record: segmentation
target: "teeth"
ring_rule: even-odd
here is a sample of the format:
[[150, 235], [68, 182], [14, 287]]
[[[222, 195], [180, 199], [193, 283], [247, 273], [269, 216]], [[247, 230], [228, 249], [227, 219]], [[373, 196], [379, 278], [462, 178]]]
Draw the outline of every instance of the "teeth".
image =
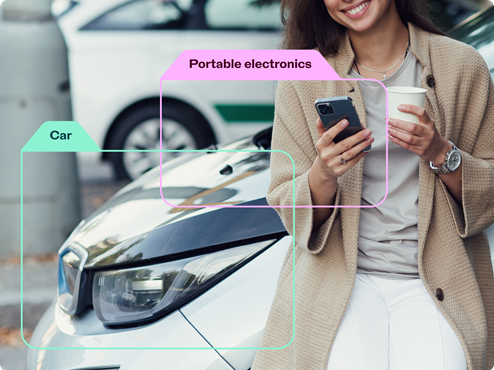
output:
[[353, 9], [348, 11], [349, 14], [354, 15], [363, 10], [368, 4], [368, 2], [367, 2], [363, 4], [362, 4], [359, 6]]

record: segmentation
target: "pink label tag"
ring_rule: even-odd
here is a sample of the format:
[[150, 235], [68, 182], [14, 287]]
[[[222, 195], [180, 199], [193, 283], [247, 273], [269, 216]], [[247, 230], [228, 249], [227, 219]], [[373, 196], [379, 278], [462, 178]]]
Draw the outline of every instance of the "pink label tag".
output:
[[319, 52], [312, 50], [186, 50], [179, 56], [161, 78], [161, 80], [340, 80], [339, 76]]

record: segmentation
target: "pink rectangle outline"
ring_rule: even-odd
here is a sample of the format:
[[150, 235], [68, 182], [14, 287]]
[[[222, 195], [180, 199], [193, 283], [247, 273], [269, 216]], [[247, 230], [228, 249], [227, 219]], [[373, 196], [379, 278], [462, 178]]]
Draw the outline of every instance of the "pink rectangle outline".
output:
[[[385, 180], [386, 189], [384, 197], [378, 204], [366, 206], [367, 205], [342, 205], [338, 206], [322, 205], [311, 206], [307, 205], [287, 205], [273, 206], [269, 205], [265, 206], [259, 205], [253, 206], [255, 205], [174, 205], [168, 202], [164, 197], [162, 193], [162, 156], [163, 152], [162, 145], [162, 89], [163, 77], [160, 80], [160, 196], [166, 204], [174, 208], [251, 208], [375, 208], [381, 205], [386, 199], [388, 195], [388, 140], [386, 137], [386, 182]], [[358, 79], [355, 78], [351, 79], [347, 79], [331, 80], [334, 81], [374, 81], [383, 86], [386, 96], [386, 134], [388, 131], [388, 92], [385, 86], [381, 81], [374, 79]], [[218, 150], [204, 149], [204, 152], [212, 152], [210, 151], [222, 152], [222, 150]], [[233, 152], [233, 150], [228, 150], [225, 152]], [[239, 150], [239, 152], [244, 152], [243, 150]], [[270, 150], [263, 150], [268, 152]]]

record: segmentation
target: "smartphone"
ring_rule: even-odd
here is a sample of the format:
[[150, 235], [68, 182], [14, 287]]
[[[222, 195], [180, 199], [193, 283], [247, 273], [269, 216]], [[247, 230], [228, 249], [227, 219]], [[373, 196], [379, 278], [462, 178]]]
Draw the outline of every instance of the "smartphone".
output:
[[[359, 119], [352, 99], [347, 96], [340, 96], [342, 97], [322, 98], [315, 101], [315, 107], [326, 131], [327, 130], [341, 121], [341, 120], [346, 119], [349, 121], [349, 125], [332, 140], [337, 143], [355, 134], [364, 129]], [[363, 150], [364, 152], [368, 152], [371, 148], [370, 144], [368, 147]]]

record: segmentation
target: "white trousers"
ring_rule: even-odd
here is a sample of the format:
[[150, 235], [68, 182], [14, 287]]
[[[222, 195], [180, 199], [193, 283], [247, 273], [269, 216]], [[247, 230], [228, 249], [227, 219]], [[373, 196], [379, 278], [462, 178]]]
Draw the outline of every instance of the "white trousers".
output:
[[466, 370], [467, 366], [463, 350], [457, 337], [429, 295], [421, 279], [394, 280], [374, 275], [357, 273], [355, 284], [350, 301], [336, 336], [328, 362], [328, 370]]

